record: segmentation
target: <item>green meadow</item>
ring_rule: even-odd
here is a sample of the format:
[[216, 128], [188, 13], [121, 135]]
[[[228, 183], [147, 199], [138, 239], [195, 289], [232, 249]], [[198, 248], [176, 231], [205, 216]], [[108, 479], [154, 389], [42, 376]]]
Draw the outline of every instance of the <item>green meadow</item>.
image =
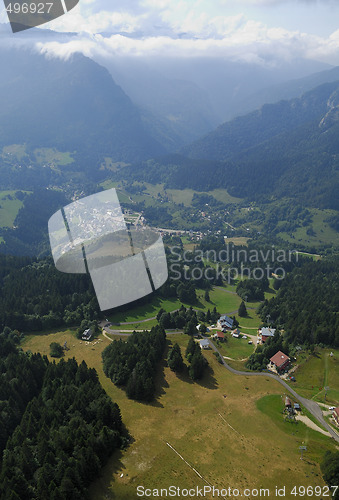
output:
[[[203, 352], [209, 363], [209, 367], [201, 381], [194, 382], [188, 378], [187, 371], [178, 376], [168, 368], [165, 360], [160, 364], [156, 383], [157, 387], [156, 400], [148, 405], [128, 399], [123, 389], [115, 386], [104, 374], [102, 369], [101, 352], [110, 341], [103, 337], [96, 345], [80, 343], [69, 330], [51, 335], [27, 337], [23, 349], [48, 354], [50, 342], [68, 340], [70, 349], [65, 356], [76, 358], [78, 362], [85, 360], [87, 364], [97, 370], [102, 385], [113, 401], [117, 402], [132, 439], [128, 448], [113, 455], [99, 477], [91, 486], [89, 498], [93, 500], [129, 500], [136, 497], [137, 485], [143, 485], [149, 488], [167, 488], [173, 484], [181, 488], [203, 487], [207, 482], [218, 488], [269, 488], [286, 486], [288, 492], [296, 485], [324, 485], [319, 464], [326, 450], [332, 450], [336, 447], [331, 440], [299, 423], [295, 426], [284, 423], [281, 413], [281, 386], [273, 380], [263, 377], [234, 376], [219, 364], [211, 351]], [[184, 352], [189, 338], [184, 335], [175, 335], [168, 338], [168, 347], [174, 342], [178, 342]], [[307, 442], [307, 460], [300, 461], [299, 446]]]
[[15, 193], [17, 191], [0, 191], [0, 227], [12, 227], [16, 217], [20, 209], [23, 205], [23, 202], [16, 198]]

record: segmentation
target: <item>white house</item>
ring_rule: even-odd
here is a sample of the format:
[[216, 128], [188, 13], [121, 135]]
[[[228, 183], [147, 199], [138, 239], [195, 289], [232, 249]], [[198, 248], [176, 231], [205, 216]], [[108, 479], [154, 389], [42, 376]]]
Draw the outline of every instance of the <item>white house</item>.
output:
[[91, 329], [88, 329], [84, 331], [82, 336], [82, 340], [86, 340], [87, 341], [91, 340], [91, 339], [93, 335], [93, 333]]
[[208, 339], [203, 339], [199, 341], [200, 347], [202, 349], [208, 349], [210, 348], [210, 344]]

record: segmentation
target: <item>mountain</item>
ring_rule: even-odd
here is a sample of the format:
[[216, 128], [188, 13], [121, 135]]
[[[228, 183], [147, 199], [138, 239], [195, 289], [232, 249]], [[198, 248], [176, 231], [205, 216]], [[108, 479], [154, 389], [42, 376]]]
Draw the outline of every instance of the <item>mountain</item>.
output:
[[296, 60], [290, 63], [282, 62], [275, 67], [242, 62], [229, 61], [219, 57], [149, 57], [118, 56], [106, 57], [96, 54], [93, 59], [109, 69], [114, 79], [140, 108], [146, 112], [151, 112], [156, 123], [165, 127], [172, 140], [172, 151], [199, 138], [227, 120], [244, 113], [243, 103], [249, 100], [249, 106], [244, 112], [252, 111], [266, 102], [264, 95], [262, 100], [253, 99], [252, 104], [250, 96], [275, 85], [288, 83], [292, 79], [305, 77], [316, 72], [330, 68], [329, 66], [315, 61]]
[[302, 78], [294, 79], [268, 87], [259, 90], [249, 96], [245, 97], [237, 108], [237, 115], [242, 115], [247, 114], [252, 111], [259, 108], [265, 104], [276, 103], [282, 100], [289, 100], [298, 97], [322, 84], [339, 81], [339, 66], [338, 66], [331, 69], [311, 74]]
[[142, 119], [139, 109], [115, 82], [107, 70], [90, 59], [80, 54], [76, 54], [69, 59], [48, 58], [23, 48], [19, 49], [1, 49], [0, 54], [0, 64], [2, 75], [0, 86], [1, 94], [5, 97], [2, 101], [0, 120], [0, 146], [25, 143], [31, 147], [55, 147], [62, 151], [79, 151], [83, 155], [98, 152], [101, 158], [110, 157], [115, 161], [133, 161], [162, 153], [166, 150], [153, 136]]
[[182, 156], [164, 158], [154, 163], [148, 161], [146, 167], [135, 166], [134, 171], [129, 172], [140, 180], [147, 179], [151, 182], [165, 182], [166, 187], [177, 188], [191, 188], [202, 191], [218, 188], [227, 188], [231, 195], [264, 202], [277, 198], [288, 197], [308, 206], [339, 210], [339, 124], [339, 81], [322, 85], [304, 95], [300, 98], [264, 106], [259, 110], [221, 125], [217, 130], [182, 150]]
[[251, 113], [234, 119], [221, 125], [214, 131], [189, 146], [182, 148], [181, 152], [190, 158], [224, 160], [236, 154], [247, 150], [282, 133], [292, 131], [299, 127], [315, 120], [319, 120], [328, 112], [328, 100], [338, 86], [338, 81], [333, 83], [325, 84], [299, 98], [288, 101], [283, 101], [273, 104], [266, 104], [259, 109]]

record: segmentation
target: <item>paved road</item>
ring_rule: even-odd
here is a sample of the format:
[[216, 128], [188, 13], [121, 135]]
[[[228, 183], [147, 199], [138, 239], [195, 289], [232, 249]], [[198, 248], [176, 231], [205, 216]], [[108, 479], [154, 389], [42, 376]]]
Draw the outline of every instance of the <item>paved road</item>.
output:
[[[226, 363], [224, 358], [210, 339], [209, 338], [211, 348], [220, 355], [223, 364], [232, 374], [243, 376], [259, 376], [272, 378], [284, 386], [285, 389], [293, 395], [295, 399], [299, 401], [320, 423], [331, 435], [339, 443], [339, 434], [325, 421], [322, 410], [316, 402], [302, 397], [282, 379], [278, 376], [271, 373], [263, 372], [248, 372], [236, 370]], [[110, 330], [102, 324], [99, 325], [103, 328], [103, 333], [106, 338], [112, 341], [111, 337], [108, 337], [107, 333], [120, 335], [123, 336], [129, 336], [133, 332], [126, 333], [119, 330]], [[181, 331], [173, 331], [166, 334], [173, 334], [182, 333]]]
[[314, 416], [331, 435], [339, 443], [339, 435], [325, 420], [321, 409], [317, 403], [311, 400], [302, 397], [283, 380], [278, 376], [271, 373], [259, 372], [250, 372], [240, 371], [233, 368], [227, 364], [223, 357], [210, 339], [210, 344], [213, 350], [219, 354], [222, 360], [223, 365], [232, 373], [236, 375], [249, 376], [262, 376], [271, 378], [283, 385], [285, 389], [289, 392]]

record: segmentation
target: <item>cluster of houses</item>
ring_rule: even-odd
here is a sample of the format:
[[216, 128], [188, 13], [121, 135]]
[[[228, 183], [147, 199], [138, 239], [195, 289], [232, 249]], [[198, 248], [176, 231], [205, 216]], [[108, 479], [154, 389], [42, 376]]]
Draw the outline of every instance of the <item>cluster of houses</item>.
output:
[[301, 407], [299, 403], [294, 403], [292, 406], [292, 403], [289, 397], [287, 396], [286, 395], [285, 402], [285, 410], [288, 414], [293, 415], [297, 412], [300, 411], [301, 411]]

